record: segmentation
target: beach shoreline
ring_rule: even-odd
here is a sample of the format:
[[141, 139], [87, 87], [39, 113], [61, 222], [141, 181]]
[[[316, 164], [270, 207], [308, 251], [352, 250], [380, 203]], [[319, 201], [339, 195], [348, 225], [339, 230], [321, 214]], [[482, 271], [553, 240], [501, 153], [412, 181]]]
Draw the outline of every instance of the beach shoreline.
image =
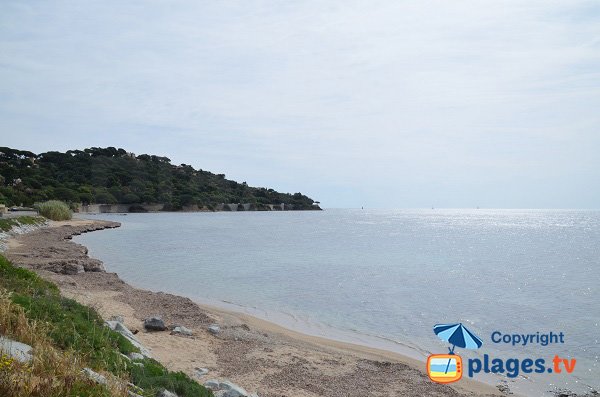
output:
[[[6, 256], [17, 265], [29, 268], [58, 285], [64, 295], [95, 308], [105, 319], [121, 315], [129, 329], [140, 331], [137, 335], [144, 346], [150, 349], [153, 356], [170, 369], [182, 371], [202, 382], [212, 378], [230, 379], [250, 391], [255, 391], [262, 397], [301, 396], [388, 396], [413, 395], [418, 396], [503, 395], [491, 385], [467, 379], [451, 386], [435, 384], [427, 378], [423, 362], [399, 353], [301, 333], [254, 316], [195, 301], [176, 295], [139, 289], [127, 284], [114, 273], [106, 272], [101, 262], [88, 256], [86, 248], [70, 241], [72, 235], [119, 226], [116, 222], [76, 219], [70, 221], [49, 223], [48, 227], [9, 239]], [[183, 337], [164, 332], [143, 332], [142, 319], [155, 315], [161, 315], [167, 324], [180, 324], [194, 331], [193, 337]], [[207, 327], [215, 322], [222, 329], [216, 336], [207, 331]], [[207, 368], [209, 374], [199, 377], [198, 368]]]

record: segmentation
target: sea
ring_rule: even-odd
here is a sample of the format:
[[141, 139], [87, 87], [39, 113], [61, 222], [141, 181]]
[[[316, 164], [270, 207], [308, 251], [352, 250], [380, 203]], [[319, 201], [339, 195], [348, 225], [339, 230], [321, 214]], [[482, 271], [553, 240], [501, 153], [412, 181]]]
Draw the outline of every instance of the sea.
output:
[[[394, 351], [425, 361], [430, 354], [447, 354], [450, 343], [440, 340], [433, 330], [435, 324], [461, 323], [484, 342], [479, 349], [454, 348], [463, 359], [466, 374], [468, 359], [500, 358], [513, 375], [475, 373], [472, 379], [508, 386], [513, 392], [528, 395], [546, 395], [564, 389], [584, 393], [600, 389], [600, 210], [506, 210], [470, 209], [385, 210], [381, 209], [327, 209], [323, 211], [108, 214], [79, 216], [122, 222], [120, 228], [85, 234], [73, 240], [88, 247], [91, 256], [103, 260], [107, 269], [134, 286], [186, 296], [202, 303], [252, 315], [307, 334]], [[577, 360], [572, 373], [514, 373], [515, 361], [543, 359], [549, 369], [555, 356]], [[541, 342], [550, 333], [563, 335], [544, 346]], [[526, 346], [513, 335], [532, 335]]]

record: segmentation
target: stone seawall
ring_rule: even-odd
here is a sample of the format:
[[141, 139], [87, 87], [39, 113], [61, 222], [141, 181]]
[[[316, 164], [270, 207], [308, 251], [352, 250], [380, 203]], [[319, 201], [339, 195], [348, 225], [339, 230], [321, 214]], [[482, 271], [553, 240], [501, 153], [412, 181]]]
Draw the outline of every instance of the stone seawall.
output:
[[[211, 208], [194, 205], [184, 206], [181, 211], [184, 212], [201, 212], [224, 211], [230, 212], [243, 211], [291, 211], [296, 210], [293, 204], [265, 204], [243, 203], [222, 203]], [[141, 212], [157, 212], [164, 211], [164, 204], [90, 204], [88, 205], [82, 205], [78, 208], [80, 213], [118, 213]], [[317, 205], [311, 210], [322, 210]]]

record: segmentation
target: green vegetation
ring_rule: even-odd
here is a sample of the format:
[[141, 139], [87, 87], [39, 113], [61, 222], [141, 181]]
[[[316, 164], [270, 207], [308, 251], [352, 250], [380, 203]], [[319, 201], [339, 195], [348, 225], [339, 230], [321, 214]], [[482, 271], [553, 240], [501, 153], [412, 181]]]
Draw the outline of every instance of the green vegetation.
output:
[[146, 359], [135, 361], [143, 364], [143, 366], [133, 366], [132, 373], [132, 382], [144, 390], [159, 390], [164, 388], [175, 393], [179, 396], [196, 396], [200, 397], [212, 395], [208, 393], [207, 389], [195, 382], [190, 382], [188, 377], [184, 373], [180, 372], [175, 373], [166, 371], [162, 365], [153, 359], [145, 358]]
[[26, 316], [23, 308], [13, 303], [11, 299], [11, 295], [4, 290], [0, 290], [0, 334], [4, 335], [30, 345], [35, 349], [34, 359], [28, 363], [22, 363], [6, 354], [0, 354], [0, 395], [15, 397], [45, 397], [70, 396], [93, 397], [126, 396], [126, 388], [120, 388], [116, 385], [107, 387], [95, 384], [85, 377], [81, 371], [83, 362], [73, 351], [61, 351], [53, 346], [47, 335], [48, 328], [44, 323], [31, 321]]
[[[213, 394], [181, 372], [169, 372], [159, 363], [150, 359], [142, 360], [143, 368], [134, 365], [122, 355], [138, 351], [126, 338], [104, 326], [104, 322], [94, 309], [80, 304], [73, 300], [62, 297], [56, 285], [42, 279], [31, 271], [14, 266], [0, 255], [0, 333], [32, 345], [35, 351], [35, 361], [28, 367], [12, 361], [9, 368], [0, 368], [0, 395], [63, 396], [124, 396], [128, 393], [124, 385], [129, 381], [145, 390], [142, 395], [154, 396], [158, 390], [165, 388], [175, 392], [180, 396], [209, 397]], [[95, 385], [81, 375], [81, 369], [86, 366], [121, 381], [107, 387]], [[31, 382], [41, 387], [33, 391], [27, 389]]]
[[143, 154], [138, 156], [113, 147], [72, 150], [65, 153], [51, 152], [38, 154], [0, 146], [0, 202], [9, 205], [28, 205], [49, 200], [60, 200], [71, 204], [80, 203], [84, 204], [97, 203], [107, 204], [118, 203], [136, 205], [154, 203], [164, 204], [166, 210], [177, 210], [194, 205], [211, 209], [222, 203], [253, 203], [256, 209], [264, 209], [267, 204], [285, 204], [298, 210], [318, 209], [313, 200], [300, 193], [290, 194], [277, 192], [273, 189], [250, 187], [245, 182], [241, 183], [226, 179], [224, 175], [196, 169], [189, 165], [172, 165], [169, 158]]
[[30, 225], [41, 224], [45, 222], [44, 218], [36, 216], [21, 216], [17, 218], [8, 218], [4, 219], [0, 218], [0, 231], [4, 232], [9, 231], [13, 227], [23, 225]]
[[72, 219], [72, 213], [68, 205], [62, 201], [54, 200], [48, 201], [36, 204], [35, 207], [41, 215], [49, 219], [57, 221], [68, 220]]

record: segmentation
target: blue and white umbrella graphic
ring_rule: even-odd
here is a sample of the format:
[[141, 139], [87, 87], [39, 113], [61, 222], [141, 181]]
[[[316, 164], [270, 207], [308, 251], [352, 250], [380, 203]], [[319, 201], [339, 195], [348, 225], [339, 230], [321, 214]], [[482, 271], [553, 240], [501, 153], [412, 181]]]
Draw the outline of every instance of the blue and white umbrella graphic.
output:
[[[434, 332], [441, 340], [446, 341], [452, 344], [452, 348], [449, 348], [449, 353], [454, 355], [454, 350], [456, 346], [469, 349], [477, 349], [482, 346], [483, 343], [481, 339], [465, 327], [461, 322], [457, 324], [438, 324], [433, 327]], [[446, 369], [446, 374], [451, 360], [449, 359]]]

